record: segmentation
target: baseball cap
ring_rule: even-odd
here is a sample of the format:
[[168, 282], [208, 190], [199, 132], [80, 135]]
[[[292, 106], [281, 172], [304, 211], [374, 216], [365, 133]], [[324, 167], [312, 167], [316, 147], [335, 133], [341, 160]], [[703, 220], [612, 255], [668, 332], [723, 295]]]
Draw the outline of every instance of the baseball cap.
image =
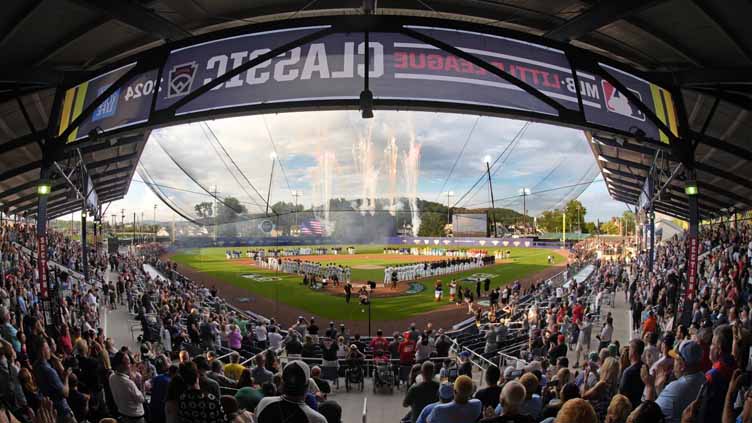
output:
[[513, 375], [515, 370], [514, 367], [510, 366], [506, 367], [503, 373], [504, 379], [508, 380], [512, 378]]
[[673, 358], [681, 358], [687, 366], [699, 365], [702, 360], [702, 355], [703, 353], [702, 348], [696, 341], [686, 340], [679, 344], [679, 347], [673, 350], [669, 351], [669, 355]]
[[599, 359], [599, 355], [597, 352], [593, 351], [589, 353], [588, 357], [589, 361], [593, 362], [597, 362]]
[[310, 377], [310, 367], [304, 362], [299, 360], [295, 360], [290, 362], [284, 367], [282, 375], [283, 385], [283, 390], [286, 394], [297, 395], [302, 395], [306, 392], [308, 385], [308, 381]]
[[453, 399], [454, 395], [454, 389], [452, 384], [448, 383], [442, 383], [439, 388], [438, 394], [440, 399], [449, 400]]
[[462, 358], [469, 358], [471, 354], [467, 351], [463, 351], [458, 355]]
[[608, 349], [609, 355], [613, 356], [614, 357], [618, 357], [619, 355], [618, 346], [615, 344], [612, 343], [608, 345]]

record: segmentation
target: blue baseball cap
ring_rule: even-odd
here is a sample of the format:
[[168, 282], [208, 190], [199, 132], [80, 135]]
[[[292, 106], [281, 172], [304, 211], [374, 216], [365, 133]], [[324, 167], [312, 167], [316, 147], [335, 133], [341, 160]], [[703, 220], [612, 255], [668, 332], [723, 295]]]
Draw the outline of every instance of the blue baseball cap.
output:
[[676, 358], [681, 358], [687, 366], [692, 366], [699, 365], [702, 360], [703, 351], [701, 346], [697, 342], [690, 340], [686, 340], [680, 343], [679, 347], [669, 351], [669, 356]]
[[438, 394], [440, 399], [449, 400], [453, 399], [454, 393], [453, 385], [448, 383], [442, 383], [439, 388]]

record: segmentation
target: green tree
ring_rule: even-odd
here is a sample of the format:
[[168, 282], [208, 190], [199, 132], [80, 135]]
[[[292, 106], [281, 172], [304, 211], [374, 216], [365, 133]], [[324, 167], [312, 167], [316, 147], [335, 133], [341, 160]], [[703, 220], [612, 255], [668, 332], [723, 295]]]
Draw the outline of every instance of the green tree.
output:
[[561, 210], [547, 210], [542, 213], [537, 219], [537, 227], [545, 232], [561, 232], [562, 228], [562, 216], [563, 214]]
[[240, 203], [238, 199], [234, 197], [226, 197], [219, 205], [219, 209], [217, 215], [217, 224], [220, 225], [218, 229], [218, 235], [225, 237], [233, 237], [237, 236], [238, 232], [236, 223], [243, 214], [247, 213], [246, 207]]
[[633, 234], [635, 231], [635, 214], [631, 211], [624, 211], [622, 218], [622, 223], [624, 226], [624, 234]]
[[213, 213], [213, 202], [202, 202], [195, 205], [194, 209], [200, 218], [205, 218], [212, 217]]
[[601, 234], [612, 235], [619, 235], [620, 231], [619, 225], [613, 220], [609, 221], [601, 224], [600, 228], [600, 232]]
[[567, 232], [582, 230], [585, 225], [585, 218], [587, 210], [578, 200], [574, 199], [568, 202], [565, 207], [566, 221]]
[[446, 222], [446, 213], [426, 212], [421, 212], [421, 221], [417, 236], [426, 236], [437, 237], [445, 235], [444, 230]]

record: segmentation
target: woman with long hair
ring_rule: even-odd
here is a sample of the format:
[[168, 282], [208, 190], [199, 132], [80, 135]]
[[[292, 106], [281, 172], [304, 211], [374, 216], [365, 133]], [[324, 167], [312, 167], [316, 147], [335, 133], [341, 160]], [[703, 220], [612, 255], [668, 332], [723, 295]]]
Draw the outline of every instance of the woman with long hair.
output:
[[[600, 369], [600, 378], [598, 383], [590, 389], [582, 393], [582, 398], [588, 400], [592, 405], [598, 417], [598, 421], [604, 421], [612, 398], [618, 393], [619, 378], [620, 374], [618, 361], [612, 357], [607, 357]], [[585, 381], [588, 377], [589, 369], [585, 368]]]
[[18, 376], [28, 407], [35, 410], [39, 408], [41, 397], [38, 388], [32, 375], [28, 368], [23, 367], [19, 371]]

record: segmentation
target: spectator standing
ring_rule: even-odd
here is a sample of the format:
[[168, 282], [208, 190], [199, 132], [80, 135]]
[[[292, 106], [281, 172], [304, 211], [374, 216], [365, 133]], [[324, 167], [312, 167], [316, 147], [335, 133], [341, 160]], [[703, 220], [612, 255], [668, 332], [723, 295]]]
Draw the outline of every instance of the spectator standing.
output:
[[178, 402], [178, 415], [180, 423], [226, 423], [226, 417], [219, 398], [212, 393], [206, 392], [201, 389], [199, 381], [199, 371], [195, 362], [185, 362], [180, 365], [180, 375], [187, 387], [185, 391], [179, 395]]
[[635, 408], [640, 404], [644, 388], [645, 387], [641, 377], [642, 366], [645, 366], [641, 358], [644, 351], [644, 342], [640, 339], [633, 339], [629, 345], [629, 361], [630, 365], [623, 372], [620, 383], [619, 392], [627, 397]]
[[476, 399], [471, 399], [473, 388], [472, 379], [464, 375], [460, 375], [455, 381], [454, 386], [454, 399], [451, 403], [436, 405], [428, 418], [428, 422], [435, 423], [474, 422], [480, 418], [482, 413], [482, 405], [480, 401]]
[[525, 400], [527, 394], [525, 388], [520, 382], [514, 381], [510, 381], [504, 385], [500, 397], [500, 403], [504, 410], [500, 416], [488, 417], [481, 420], [482, 423], [534, 423], [535, 421], [532, 417], [522, 412], [522, 406]]
[[706, 403], [700, 407], [701, 413], [704, 409], [704, 422], [709, 423], [721, 421], [722, 413], [723, 408], [719, 406], [724, 399], [729, 388], [729, 383], [736, 367], [736, 361], [732, 355], [733, 341], [733, 334], [731, 325], [724, 324], [719, 326], [714, 329], [710, 350], [710, 359], [713, 363], [712, 368], [705, 373], [707, 384]]
[[282, 395], [263, 398], [256, 408], [257, 423], [299, 422], [304, 423], [327, 423], [325, 417], [307, 405], [305, 399], [309, 383], [310, 371], [308, 365], [299, 360], [293, 360], [285, 366], [282, 373]]
[[677, 379], [669, 384], [657, 395], [657, 386], [668, 378], [665, 368], [661, 368], [654, 376], [644, 370], [642, 376], [645, 385], [645, 399], [655, 401], [666, 417], [666, 423], [680, 423], [682, 414], [685, 409], [696, 397], [702, 386], [706, 381], [701, 369], [702, 349], [696, 341], [683, 341], [676, 350], [669, 353], [674, 358], [674, 372]]
[[245, 367], [239, 364], [240, 355], [236, 352], [232, 352], [230, 356], [230, 362], [224, 366], [224, 374], [231, 379], [238, 380]]
[[438, 396], [440, 401], [426, 405], [421, 412], [416, 421], [416, 423], [427, 423], [427, 418], [431, 413], [434, 407], [440, 404], [446, 404], [452, 401], [454, 394], [453, 385], [450, 383], [442, 383], [439, 388]]
[[[600, 369], [600, 377], [598, 382], [590, 389], [583, 392], [582, 398], [590, 402], [598, 418], [598, 421], [604, 421], [610, 401], [618, 393], [619, 387], [619, 362], [613, 357], [607, 357], [604, 361]], [[589, 379], [590, 367], [585, 367], [585, 380]]]
[[480, 400], [484, 410], [490, 407], [493, 411], [499, 403], [502, 388], [498, 385], [501, 375], [501, 371], [496, 365], [490, 365], [485, 374], [485, 380], [487, 387], [477, 391], [474, 396], [476, 399]]
[[209, 373], [211, 370], [208, 360], [205, 356], [196, 356], [193, 360], [197, 367], [199, 372], [199, 383], [202, 391], [213, 394], [218, 400], [221, 396], [220, 386], [218, 382], [209, 377]]
[[410, 387], [407, 392], [403, 402], [403, 407], [410, 407], [410, 422], [415, 423], [424, 407], [427, 405], [438, 401], [438, 397], [439, 383], [434, 380], [435, 369], [432, 361], [426, 361], [421, 366], [421, 374], [423, 381]]
[[125, 423], [145, 423], [143, 402], [145, 397], [130, 377], [131, 371], [131, 364], [130, 357], [125, 352], [120, 351], [112, 358], [112, 365], [115, 372], [109, 377], [109, 386], [122, 421]]
[[151, 420], [156, 421], [166, 421], [165, 408], [168, 387], [172, 377], [168, 372], [170, 367], [167, 361], [166, 357], [159, 357], [156, 361], [156, 367], [158, 375], [151, 379], [151, 397], [149, 403], [149, 412]]
[[270, 371], [265, 368], [265, 357], [261, 354], [257, 354], [254, 360], [255, 362], [255, 367], [251, 371], [251, 375], [255, 383], [259, 385], [262, 385], [266, 383], [271, 383], [273, 375]]

